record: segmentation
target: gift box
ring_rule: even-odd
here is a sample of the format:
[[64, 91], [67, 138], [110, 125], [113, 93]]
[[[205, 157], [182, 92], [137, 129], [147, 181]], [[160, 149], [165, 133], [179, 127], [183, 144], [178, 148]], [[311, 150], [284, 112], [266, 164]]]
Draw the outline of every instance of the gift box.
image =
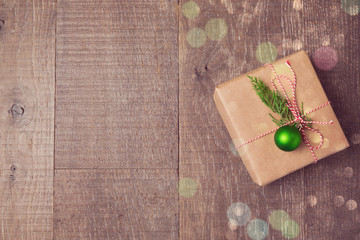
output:
[[[349, 144], [334, 112], [328, 99], [306, 52], [300, 51], [276, 61], [270, 65], [266, 65], [224, 83], [216, 87], [214, 94], [215, 103], [236, 148], [245, 166], [254, 182], [261, 186], [268, 184], [282, 177], [328, 156], [347, 148]], [[296, 77], [296, 83], [295, 98], [299, 109], [303, 108], [305, 113], [313, 111], [305, 116], [316, 122], [330, 122], [333, 124], [321, 124], [313, 123], [309, 126], [320, 133], [322, 137], [317, 133], [304, 128], [308, 145], [304, 139], [296, 150], [288, 152], [279, 149], [274, 142], [274, 132], [270, 132], [278, 127], [272, 120], [269, 113], [277, 117], [261, 100], [255, 91], [248, 76], [257, 77], [271, 88], [273, 86], [271, 80], [276, 76], [282, 76], [281, 82], [287, 95], [292, 98], [293, 94], [291, 85], [284, 76], [294, 81], [294, 73]], [[320, 148], [311, 150], [310, 147], [318, 146], [322, 143]], [[273, 81], [279, 92], [279, 83]]]

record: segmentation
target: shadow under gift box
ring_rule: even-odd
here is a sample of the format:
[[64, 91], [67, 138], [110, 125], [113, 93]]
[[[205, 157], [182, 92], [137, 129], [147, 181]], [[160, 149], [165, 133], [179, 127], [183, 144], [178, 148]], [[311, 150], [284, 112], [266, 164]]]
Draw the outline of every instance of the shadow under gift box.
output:
[[[271, 80], [274, 76], [274, 74], [269, 66], [263, 66], [259, 68], [224, 83], [216, 87], [214, 95], [215, 103], [235, 146], [239, 145], [277, 127], [268, 114], [272, 113], [274, 117], [279, 118], [279, 116], [271, 111], [260, 99], [253, 88], [250, 80], [246, 75], [259, 77], [265, 84], [271, 88]], [[274, 132], [255, 141], [238, 148], [237, 149], [247, 170], [254, 182], [261, 186], [268, 184], [284, 176], [308, 165], [314, 163], [314, 158], [306, 144], [303, 141], [296, 150], [291, 152], [286, 152], [277, 148], [274, 142]], [[303, 102], [305, 113], [329, 101], [306, 52], [300, 51], [272, 63], [278, 75], [285, 75], [293, 81], [293, 76], [290, 69], [286, 64], [287, 59], [289, 61], [297, 77], [296, 96], [296, 100], [301, 110], [301, 102]], [[311, 127], [319, 131], [324, 138], [323, 144], [320, 149], [314, 151], [319, 160], [347, 148], [349, 144], [330, 104], [308, 115], [314, 121], [329, 122], [331, 119], [334, 123], [330, 125], [312, 124]], [[320, 139], [319, 135], [308, 130], [304, 131], [312, 146], [316, 147], [320, 143]], [[291, 86], [285, 79], [281, 78], [282, 83], [290, 99], [292, 99]]]

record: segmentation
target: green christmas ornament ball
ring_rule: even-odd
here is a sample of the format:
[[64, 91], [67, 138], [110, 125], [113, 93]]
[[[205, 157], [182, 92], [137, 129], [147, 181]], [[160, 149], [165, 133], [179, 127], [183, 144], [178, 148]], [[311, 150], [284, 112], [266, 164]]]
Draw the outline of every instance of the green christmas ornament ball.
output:
[[277, 147], [282, 150], [285, 151], [292, 151], [298, 148], [301, 142], [302, 137], [298, 129], [294, 126], [291, 126], [287, 125], [282, 127], [277, 130], [274, 136], [274, 140]]

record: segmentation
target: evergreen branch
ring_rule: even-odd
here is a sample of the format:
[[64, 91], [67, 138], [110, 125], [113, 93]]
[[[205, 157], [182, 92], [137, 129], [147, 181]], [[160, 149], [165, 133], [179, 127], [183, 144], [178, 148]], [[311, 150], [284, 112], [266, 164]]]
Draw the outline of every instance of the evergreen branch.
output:
[[[251, 81], [253, 88], [256, 92], [259, 97], [260, 97], [261, 101], [275, 113], [280, 115], [282, 117], [279, 119], [277, 119], [269, 113], [270, 117], [271, 117], [273, 122], [279, 126], [281, 126], [295, 119], [291, 111], [287, 105], [287, 100], [283, 97], [276, 91], [271, 89], [262, 82], [259, 78], [251, 76], [247, 76]], [[301, 113], [303, 117], [304, 117], [306, 121], [311, 121], [304, 113], [303, 106], [303, 102], [301, 108]]]

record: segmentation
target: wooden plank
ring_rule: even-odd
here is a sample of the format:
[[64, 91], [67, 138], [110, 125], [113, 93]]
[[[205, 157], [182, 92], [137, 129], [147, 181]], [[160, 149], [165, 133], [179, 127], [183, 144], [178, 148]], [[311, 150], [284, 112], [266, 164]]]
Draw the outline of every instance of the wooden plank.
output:
[[53, 163], [54, 141], [54, 102], [55, 68], [55, 1], [5, 1], [0, 2], [0, 79], [0, 187], [0, 239], [53, 239]]
[[56, 129], [55, 164], [56, 168], [177, 168], [178, 142], [177, 122], [178, 118], [178, 68], [177, 63], [178, 55], [176, 11], [176, 1], [147, 1], [143, 0], [131, 1], [73, 1], [58, 1], [57, 42]]
[[341, 9], [341, 3], [333, 2], [329, 3], [314, 1], [304, 2], [303, 15], [304, 26], [309, 26], [304, 29], [306, 48], [313, 55], [322, 45], [330, 49], [324, 50], [323, 55], [332, 48], [337, 54], [338, 60], [336, 66], [330, 71], [326, 71], [316, 68], [319, 77], [328, 96], [332, 101], [332, 105], [336, 114], [351, 145], [349, 149], [330, 157], [319, 165], [309, 167], [304, 173], [305, 185], [305, 192], [307, 207], [304, 218], [305, 218], [308, 239], [360, 239], [360, 219], [359, 208], [354, 209], [360, 202], [360, 181], [359, 177], [360, 163], [358, 159], [360, 148], [359, 142], [360, 104], [359, 77], [360, 59], [359, 55], [360, 49], [360, 31], [360, 16], [351, 16]]
[[57, 62], [55, 154], [55, 167], [56, 171], [54, 215], [55, 223], [54, 230], [56, 239], [178, 239], [178, 197], [176, 188], [178, 176], [178, 53], [176, 1], [158, 1], [138, 0], [134, 1], [62, 0], [58, 2], [57, 37]]
[[178, 200], [176, 187], [177, 177], [177, 170], [159, 170], [135, 169], [127, 170], [98, 169], [94, 170], [56, 170], [55, 175], [54, 215], [55, 239], [177, 239], [178, 233]]
[[[259, 187], [252, 182], [234, 148], [212, 100], [214, 87], [219, 84], [262, 65], [256, 58], [256, 49], [260, 43], [269, 41], [276, 47], [277, 56], [270, 54], [266, 58], [280, 58], [301, 49], [307, 50], [312, 56], [315, 46], [320, 47], [319, 35], [311, 36], [321, 28], [326, 29], [329, 10], [335, 8], [338, 14], [332, 22], [334, 27], [327, 35], [331, 36], [341, 34], [351, 37], [345, 44], [350, 50], [339, 50], [339, 55], [342, 59], [335, 70], [318, 74], [323, 79], [331, 78], [335, 83], [326, 84], [328, 80], [322, 80], [325, 90], [333, 100], [342, 99], [333, 106], [347, 134], [358, 142], [358, 125], [354, 125], [359, 112], [350, 110], [358, 109], [358, 85], [357, 81], [358, 77], [359, 56], [354, 54], [358, 50], [359, 44], [350, 39], [359, 39], [358, 33], [349, 32], [358, 28], [358, 20], [340, 13], [340, 6], [323, 1], [309, 1], [305, 4], [300, 1], [232, 1], [196, 0], [198, 7], [190, 6], [184, 7], [187, 1], [180, 1], [180, 9], [186, 13], [180, 15], [179, 36], [179, 59], [180, 70], [179, 99], [180, 157], [179, 169], [180, 179], [191, 178], [196, 182], [197, 190], [194, 196], [180, 197], [180, 239], [250, 239], [246, 229], [250, 220], [262, 219], [269, 225], [269, 217], [274, 210], [284, 210], [299, 226], [299, 233], [296, 239], [331, 239], [335, 236], [339, 239], [345, 235], [347, 240], [358, 236], [356, 228], [359, 223], [359, 214], [356, 210], [348, 211], [345, 204], [338, 208], [334, 203], [335, 196], [340, 195], [344, 197], [345, 201], [354, 200], [347, 204], [351, 210], [359, 200], [359, 185], [355, 174], [358, 174], [359, 164], [356, 159], [359, 149], [357, 145], [320, 163], [298, 171], [265, 187]], [[245, 226], [237, 226], [227, 218], [227, 212], [231, 205], [238, 202], [242, 202], [248, 205], [252, 212], [251, 217]], [[287, 239], [290, 235], [269, 227], [269, 239]], [[347, 82], [339, 91], [336, 83], [343, 73]], [[192, 14], [200, 9], [198, 16], [190, 19], [184, 16], [191, 12], [188, 8], [193, 9]], [[227, 32], [223, 31], [222, 23], [218, 20], [208, 23], [215, 18], [223, 19], [227, 27]], [[342, 182], [343, 193], [337, 188], [333, 187]], [[354, 177], [346, 179], [345, 175], [350, 176], [352, 168]], [[351, 60], [355, 59], [354, 65], [345, 63]], [[310, 23], [314, 26], [313, 31], [308, 30]], [[323, 8], [321, 17], [316, 13]], [[194, 28], [204, 29], [192, 32]], [[317, 34], [325, 34], [323, 29]], [[345, 28], [344, 32], [335, 32]]]

